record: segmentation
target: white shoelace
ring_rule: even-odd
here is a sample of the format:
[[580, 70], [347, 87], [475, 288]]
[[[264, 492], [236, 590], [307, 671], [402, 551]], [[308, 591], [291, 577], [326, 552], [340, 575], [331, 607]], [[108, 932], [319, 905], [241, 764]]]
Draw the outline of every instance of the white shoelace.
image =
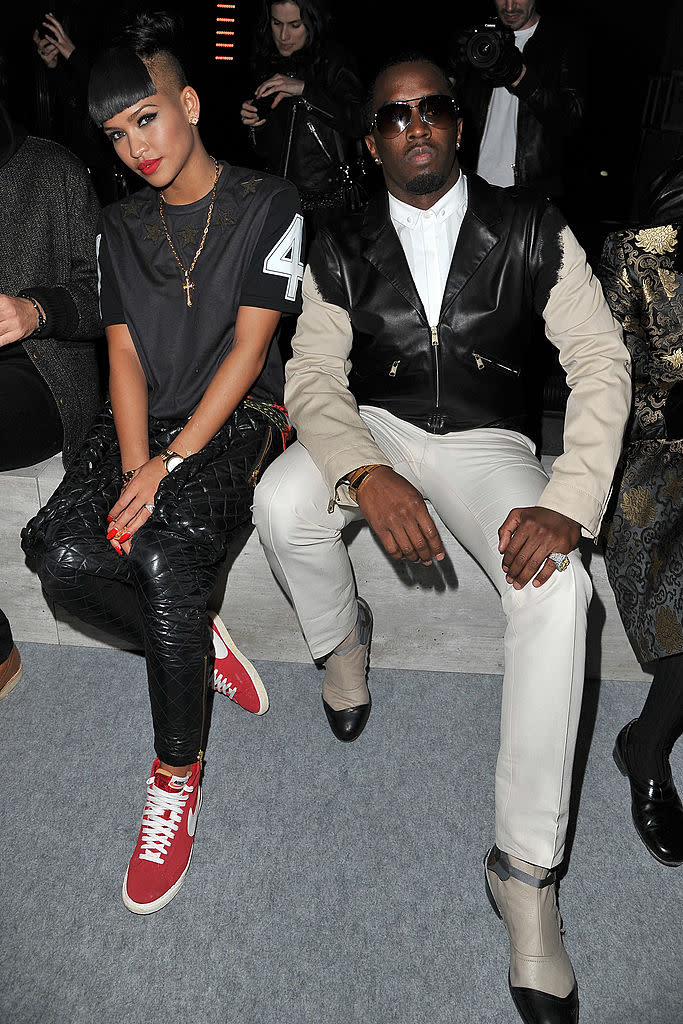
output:
[[[140, 859], [162, 864], [165, 856], [177, 830], [188, 798], [195, 788], [186, 784], [183, 789], [176, 794], [158, 789], [154, 784], [154, 777], [148, 780], [148, 795], [143, 814], [142, 835], [141, 845], [143, 852], [138, 855]], [[169, 812], [169, 816], [164, 818], [165, 812]]]
[[227, 696], [233, 700], [237, 691], [237, 686], [231, 687], [229, 684], [229, 680], [224, 676], [219, 673], [214, 671], [214, 690]]

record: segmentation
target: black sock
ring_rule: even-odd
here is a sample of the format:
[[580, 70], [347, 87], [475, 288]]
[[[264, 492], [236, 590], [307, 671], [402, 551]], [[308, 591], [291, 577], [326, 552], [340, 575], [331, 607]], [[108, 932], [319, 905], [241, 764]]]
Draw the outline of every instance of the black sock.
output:
[[630, 730], [628, 756], [629, 766], [637, 778], [664, 781], [669, 775], [669, 755], [674, 744], [683, 732], [683, 653], [659, 660], [656, 664], [653, 680], [641, 714]]

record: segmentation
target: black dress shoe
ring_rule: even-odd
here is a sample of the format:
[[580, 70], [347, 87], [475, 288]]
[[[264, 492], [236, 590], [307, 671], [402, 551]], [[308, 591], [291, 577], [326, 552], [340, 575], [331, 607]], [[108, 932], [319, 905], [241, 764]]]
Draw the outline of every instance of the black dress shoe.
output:
[[354, 741], [362, 732], [369, 718], [371, 707], [371, 702], [346, 709], [335, 711], [323, 698], [323, 705], [331, 730], [338, 739], [344, 742]]
[[623, 775], [629, 779], [632, 802], [632, 815], [636, 831], [652, 856], [666, 866], [678, 866], [683, 864], [683, 806], [676, 790], [670, 770], [667, 779], [663, 782], [647, 779], [636, 779], [629, 770], [626, 754], [630, 729], [636, 720], [632, 720], [622, 729], [617, 738], [613, 752], [615, 763]]
[[527, 1024], [578, 1024], [579, 1014], [578, 988], [576, 985], [567, 997], [561, 998], [536, 990], [509, 985], [511, 995], [515, 1005], [523, 1021]]

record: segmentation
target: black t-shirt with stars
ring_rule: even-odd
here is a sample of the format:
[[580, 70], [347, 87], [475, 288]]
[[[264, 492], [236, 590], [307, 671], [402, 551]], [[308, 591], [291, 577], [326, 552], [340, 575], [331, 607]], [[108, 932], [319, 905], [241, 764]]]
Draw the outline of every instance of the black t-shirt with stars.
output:
[[[186, 300], [185, 277], [170, 248], [159, 213], [159, 191], [149, 187], [104, 209], [98, 239], [101, 311], [104, 325], [127, 324], [148, 383], [149, 414], [164, 420], [187, 416], [196, 408], [216, 370], [232, 347], [238, 307], [245, 305], [295, 314], [300, 310], [300, 286], [302, 277], [303, 225], [296, 188], [283, 179], [223, 163], [217, 186], [215, 205], [208, 234], [191, 276], [194, 286], [189, 307]], [[176, 250], [185, 268], [189, 268], [202, 238], [212, 193], [185, 207], [164, 204], [164, 216]], [[264, 370], [249, 392], [256, 397], [282, 401], [283, 373], [277, 344], [271, 344]]]

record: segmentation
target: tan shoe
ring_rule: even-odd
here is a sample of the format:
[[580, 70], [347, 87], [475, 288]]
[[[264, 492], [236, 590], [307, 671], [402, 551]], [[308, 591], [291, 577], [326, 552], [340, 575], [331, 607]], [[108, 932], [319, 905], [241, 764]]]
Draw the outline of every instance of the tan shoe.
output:
[[23, 669], [21, 658], [16, 645], [13, 645], [12, 649], [8, 657], [4, 662], [0, 663], [0, 699], [4, 698], [14, 687], [20, 680]]
[[353, 741], [360, 735], [368, 721], [371, 708], [371, 699], [367, 685], [367, 677], [373, 622], [372, 612], [366, 602], [359, 596], [357, 622], [348, 638], [326, 658], [322, 690], [323, 705], [329, 725], [336, 738], [344, 742]]
[[527, 863], [504, 853], [494, 845], [485, 858], [485, 884], [488, 897], [494, 910], [506, 925], [510, 946], [509, 988], [516, 1007], [525, 1024], [577, 1024], [579, 1017], [578, 989], [571, 963], [562, 943], [562, 928], [556, 897], [556, 871]]

